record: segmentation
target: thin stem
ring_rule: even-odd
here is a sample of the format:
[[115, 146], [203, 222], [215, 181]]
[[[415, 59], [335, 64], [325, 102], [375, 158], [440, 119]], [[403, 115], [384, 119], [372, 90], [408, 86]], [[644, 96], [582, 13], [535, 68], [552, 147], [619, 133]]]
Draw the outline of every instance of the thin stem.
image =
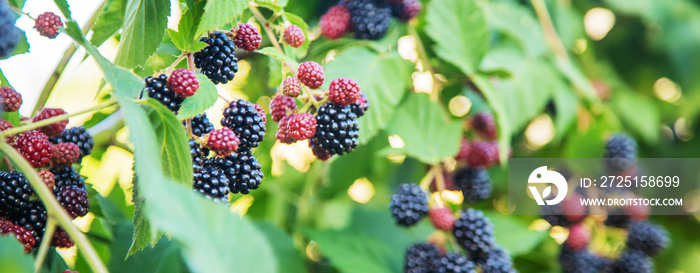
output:
[[24, 12], [20, 9], [8, 3], [7, 6], [8, 6], [17, 13], [21, 15], [24, 15], [28, 17], [33, 20], [37, 20], [31, 16], [27, 13]]
[[[249, 2], [249, 9], [253, 14], [254, 16], [259, 22], [264, 29], [268, 36], [270, 41], [277, 50], [283, 54], [285, 54], [276, 38], [276, 37], [270, 28], [268, 20], [265, 19], [256, 6], [253, 2]], [[294, 75], [295, 69], [291, 65], [286, 62], [283, 63], [291, 70]]]
[[531, 2], [542, 27], [544, 31], [545, 39], [554, 52], [557, 57], [562, 60], [566, 62], [570, 62], [568, 55], [561, 39], [557, 33], [550, 16], [545, 3], [543, 0], [531, 0]]
[[39, 248], [35, 260], [35, 272], [39, 272], [46, 256], [56, 228], [56, 224], [53, 219], [48, 219], [45, 231]]
[[[14, 171], [14, 169], [11, 164], [8, 158], [7, 157], [3, 157], [3, 161], [7, 166], [9, 171]], [[3, 140], [4, 142], [4, 139]]]
[[434, 167], [433, 169], [432, 167], [425, 176], [421, 179], [420, 186], [423, 190], [427, 190], [435, 177]]
[[166, 74], [172, 72], [177, 65], [187, 57], [187, 54], [182, 54], [166, 69]]
[[439, 192], [445, 191], [446, 188], [445, 183], [443, 172], [441, 164], [438, 164], [433, 167], [435, 173], [436, 179], [437, 188]]
[[61, 115], [46, 119], [31, 123], [15, 128], [10, 129], [2, 132], [2, 136], [8, 136], [17, 134], [35, 129], [41, 127], [55, 123], [60, 121], [68, 119], [71, 117], [80, 115], [96, 111], [116, 105], [118, 101], [109, 101], [111, 102], [106, 102], [87, 109], [82, 110], [77, 112]]
[[192, 52], [188, 52], [190, 53], [187, 53], [188, 67], [188, 68], [190, 71], [195, 72], [194, 56]]
[[36, 171], [21, 155], [5, 142], [0, 142], [0, 153], [7, 157], [26, 178], [46, 208], [48, 216], [64, 229], [73, 240], [78, 248], [81, 250], [93, 272], [104, 273], [108, 272], [105, 266], [85, 235], [73, 225], [71, 218], [58, 202], [51, 191], [43, 182]]
[[227, 103], [227, 105], [231, 103], [231, 101], [223, 96], [224, 95], [218, 94], [219, 98], [223, 100]]
[[[62, 57], [44, 86], [35, 106], [32, 112], [32, 116], [33, 115], [37, 114], [45, 105], [49, 98], [51, 93], [70, 60], [77, 50], [77, 46], [73, 43], [71, 44], [64, 52]], [[83, 27], [83, 33], [85, 36], [94, 24], [98, 16], [99, 16], [105, 3], [104, 1], [93, 14]]]

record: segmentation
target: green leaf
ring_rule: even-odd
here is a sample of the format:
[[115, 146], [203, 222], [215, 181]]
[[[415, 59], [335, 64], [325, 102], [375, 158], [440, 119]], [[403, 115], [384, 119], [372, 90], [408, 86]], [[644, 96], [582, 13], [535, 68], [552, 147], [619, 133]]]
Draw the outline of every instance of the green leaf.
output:
[[72, 19], [71, 17], [71, 13], [69, 7], [69, 5], [66, 0], [54, 0], [54, 2], [61, 11], [66, 18], [67, 19]]
[[204, 75], [198, 74], [197, 76], [200, 86], [196, 93], [192, 96], [185, 99], [177, 115], [178, 119], [182, 120], [193, 117], [212, 107], [218, 98], [218, 92], [214, 84]]
[[429, 96], [425, 94], [411, 94], [407, 100], [403, 103], [397, 111], [395, 117], [389, 125], [387, 131], [391, 134], [397, 134], [402, 138], [405, 145], [404, 149], [407, 155], [411, 156], [426, 164], [438, 164], [443, 158], [451, 156], [457, 153], [462, 133], [462, 128], [460, 120], [451, 120], [440, 104], [431, 102]]
[[187, 137], [184, 128], [180, 122], [171, 111], [159, 102], [153, 99], [148, 99], [143, 103], [153, 109], [149, 114], [149, 118], [159, 144], [163, 173], [174, 181], [186, 186], [191, 186], [192, 182], [192, 164]]
[[19, 242], [14, 236], [0, 236], [0, 267], [3, 273], [29, 273], [34, 272], [33, 259], [31, 255], [25, 255], [23, 246]]
[[516, 256], [528, 253], [532, 251], [544, 240], [548, 237], [547, 231], [537, 231], [528, 229], [528, 225], [523, 221], [511, 216], [505, 215], [496, 212], [488, 211], [483, 214], [490, 219], [494, 226], [496, 241], [504, 247], [512, 256]]
[[292, 238], [287, 234], [270, 223], [268, 222], [256, 222], [256, 227], [266, 236], [267, 240], [271, 245], [277, 258], [277, 268], [282, 269], [286, 272], [304, 273], [308, 272], [303, 257], [295, 247]]
[[480, 62], [489, 47], [490, 36], [488, 30], [485, 17], [481, 9], [476, 1], [452, 0], [433, 0], [428, 4], [426, 17], [427, 23], [424, 31], [435, 41], [434, 52], [444, 60], [456, 66], [465, 74], [470, 75], [475, 73]]
[[282, 11], [282, 7], [278, 5], [271, 0], [254, 0], [255, 3], [267, 8], [275, 12], [275, 13], [278, 12]]
[[548, 50], [544, 37], [542, 29], [536, 18], [533, 16], [532, 12], [523, 6], [500, 2], [486, 2], [481, 4], [489, 26], [493, 27], [519, 43], [527, 54], [534, 57], [542, 54]]
[[8, 0], [8, 3], [17, 8], [22, 9], [26, 1], [27, 0]]
[[194, 37], [198, 37], [207, 32], [223, 26], [234, 21], [244, 10], [247, 6], [248, 2], [247, 0], [208, 0], [204, 8], [204, 12]]
[[26, 34], [24, 31], [20, 31], [20, 34], [18, 42], [12, 52], [11, 52], [9, 56], [13, 56], [26, 53], [29, 52], [29, 44], [27, 40]]
[[629, 90], [616, 89], [613, 93], [613, 97], [611, 98], [612, 106], [615, 111], [626, 126], [628, 128], [633, 130], [643, 137], [645, 141], [652, 143], [657, 141], [660, 131], [658, 127], [660, 123], [660, 115], [656, 105], [651, 99], [647, 97]]
[[126, 0], [108, 0], [105, 4], [101, 12], [98, 16], [92, 28], [92, 35], [89, 42], [98, 47], [118, 31], [122, 27], [126, 5]]
[[379, 54], [363, 47], [354, 47], [345, 50], [335, 56], [334, 60], [329, 63], [324, 67], [325, 73], [325, 87], [333, 80], [342, 77], [347, 77], [356, 81], [360, 86], [361, 91], [366, 95], [370, 103], [368, 111], [359, 119], [360, 131], [359, 142], [364, 145], [381, 130], [385, 128], [393, 116], [397, 106], [402, 99], [411, 82], [410, 75], [412, 68], [411, 63], [394, 54]]
[[207, 44], [198, 40], [195, 36], [196, 26], [199, 18], [195, 18], [195, 16], [190, 9], [187, 9], [182, 15], [180, 20], [178, 24], [178, 28], [177, 32], [171, 29], [167, 29], [172, 41], [177, 48], [184, 52], [196, 52], [201, 50], [207, 46]]
[[299, 65], [299, 63], [293, 60], [289, 57], [283, 53], [279, 52], [276, 48], [272, 47], [267, 47], [254, 51], [256, 52], [276, 59], [286, 63], [290, 65], [294, 69], [296, 69]]
[[572, 64], [568, 62], [557, 60], [555, 64], [562, 75], [569, 80], [574, 87], [587, 99], [593, 101], [598, 101], [599, 98], [596, 92], [589, 79], [585, 76], [581, 70]]
[[554, 123], [556, 132], [556, 138], [561, 139], [572, 125], [575, 123], [577, 117], [576, 112], [579, 105], [578, 99], [569, 86], [561, 82], [560, 85], [553, 95], [553, 100], [556, 112]]
[[144, 64], [149, 57], [154, 54], [161, 43], [163, 39], [167, 25], [167, 18], [170, 14], [170, 0], [128, 0], [126, 8], [125, 19], [122, 26], [122, 33], [115, 63], [121, 66], [129, 68], [133, 68]]
[[313, 241], [317, 242], [320, 248], [320, 252], [329, 259], [331, 263], [342, 272], [347, 273], [365, 273], [369, 272], [378, 273], [386, 273], [397, 272], [401, 268], [395, 268], [392, 264], [391, 258], [396, 251], [388, 246], [378, 242], [365, 236], [355, 234], [351, 231], [347, 230], [343, 231], [332, 231], [310, 230], [304, 231]]

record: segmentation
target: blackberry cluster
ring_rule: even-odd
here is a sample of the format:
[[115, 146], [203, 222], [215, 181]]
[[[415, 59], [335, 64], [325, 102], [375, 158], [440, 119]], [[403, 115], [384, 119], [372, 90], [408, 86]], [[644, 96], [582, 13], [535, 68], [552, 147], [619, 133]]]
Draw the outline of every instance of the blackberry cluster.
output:
[[470, 208], [462, 211], [460, 217], [455, 222], [453, 229], [453, 234], [457, 240], [458, 243], [474, 257], [484, 255], [490, 251], [496, 245], [495, 241], [493, 225], [488, 218], [485, 217], [481, 211], [475, 210]]
[[265, 175], [261, 170], [261, 166], [257, 159], [250, 150], [243, 149], [223, 158], [218, 157], [214, 159], [213, 164], [223, 171], [227, 178], [230, 192], [235, 194], [237, 193], [248, 194], [252, 190], [259, 188]]
[[7, 5], [10, 5], [5, 1], [0, 1], [0, 58], [4, 58], [9, 56], [14, 49], [17, 44], [19, 40], [20, 35], [20, 31], [15, 25], [15, 20], [17, 16], [15, 14]]
[[94, 145], [94, 141], [92, 137], [83, 126], [74, 127], [64, 130], [59, 136], [49, 139], [54, 144], [69, 142], [76, 144], [80, 149], [80, 156], [81, 158], [91, 153], [91, 151]]
[[407, 21], [415, 17], [420, 13], [422, 6], [420, 0], [402, 0], [397, 3], [391, 3], [392, 15], [398, 19], [402, 21]]
[[432, 264], [433, 270], [429, 272], [441, 273], [477, 273], [476, 267], [474, 263], [470, 260], [464, 254], [457, 252], [450, 252], [444, 255], [434, 258]]
[[86, 190], [85, 183], [83, 179], [78, 172], [77, 172], [71, 167], [66, 167], [58, 169], [53, 168], [49, 170], [54, 174], [55, 185], [54, 194], [58, 194], [61, 188], [70, 186], [74, 186], [81, 189]]
[[501, 247], [496, 247], [489, 252], [485, 255], [481, 257], [477, 257], [476, 262], [481, 268], [481, 273], [512, 273], [517, 271], [513, 269], [513, 263], [511, 258], [507, 251]]
[[223, 172], [213, 166], [208, 166], [194, 173], [194, 179], [193, 187], [194, 191], [198, 192], [204, 195], [209, 199], [216, 201], [214, 202], [228, 203], [229, 184], [229, 180]]
[[403, 226], [412, 226], [422, 219], [429, 212], [428, 203], [428, 194], [419, 187], [421, 186], [414, 184], [401, 184], [395, 191], [391, 198], [390, 204], [389, 208], [396, 223]]
[[168, 77], [164, 74], [160, 74], [160, 75], [156, 77], [148, 76], [144, 79], [145, 83], [144, 90], [149, 97], [154, 99], [158, 101], [175, 113], [178, 112], [184, 99], [177, 96], [175, 92], [171, 91], [167, 85], [168, 81]]
[[200, 137], [204, 135], [213, 131], [214, 129], [214, 124], [210, 122], [208, 118], [206, 113], [202, 113], [202, 114], [196, 116], [192, 118], [191, 122], [192, 130], [193, 135]]
[[221, 83], [226, 84], [234, 78], [236, 72], [238, 72], [238, 60], [234, 54], [234, 48], [237, 46], [223, 33], [218, 32], [210, 34], [208, 38], [202, 38], [199, 40], [208, 44], [204, 49], [194, 54], [195, 60], [195, 66], [200, 69], [201, 73], [205, 75], [215, 84]]
[[669, 242], [668, 232], [660, 226], [658, 226], [647, 221], [642, 221], [640, 222], [636, 222], [630, 225], [627, 241], [627, 246], [629, 249], [638, 250], [649, 256], [655, 256], [665, 249]]
[[190, 149], [190, 153], [192, 157], [193, 166], [193, 170], [196, 172], [202, 168], [206, 162], [209, 154], [209, 150], [206, 148], [202, 148], [194, 139], [190, 139], [188, 142]]
[[31, 204], [30, 198], [34, 193], [30, 185], [22, 174], [18, 172], [13, 171], [11, 172], [0, 172], [0, 212], [2, 212], [6, 215], [0, 215], [1, 216], [11, 216], [21, 211], [27, 210]]
[[635, 140], [628, 135], [623, 133], [617, 133], [610, 138], [606, 144], [604, 157], [610, 160], [606, 161], [608, 170], [613, 173], [616, 173], [627, 170], [635, 166], [637, 161], [637, 144]]
[[404, 262], [405, 273], [420, 273], [433, 272], [433, 260], [440, 256], [440, 252], [434, 245], [427, 243], [415, 243], [410, 245], [409, 245], [405, 252], [405, 264]]
[[468, 167], [457, 171], [455, 175], [454, 180], [462, 192], [465, 201], [469, 203], [474, 203], [489, 197], [492, 189], [491, 180], [488, 173], [485, 169], [478, 167], [474, 168]]
[[641, 251], [637, 250], [633, 250], [627, 249], [612, 265], [612, 272], [619, 273], [649, 273], [654, 272], [654, 266], [651, 258]]
[[610, 261], [605, 258], [594, 255], [588, 249], [578, 250], [573, 250], [563, 246], [558, 258], [562, 267], [562, 271], [566, 273], [579, 273], [602, 272], [609, 272], [608, 268], [610, 265]]
[[317, 126], [313, 141], [318, 145], [320, 149], [327, 151], [331, 155], [342, 155], [350, 152], [356, 148], [358, 144], [359, 128], [357, 117], [349, 107], [344, 107], [333, 104], [325, 104], [319, 107], [316, 117]]
[[43, 204], [39, 201], [32, 201], [27, 209], [20, 212], [16, 215], [9, 218], [13, 223], [22, 227], [31, 233], [35, 241], [35, 246], [40, 245], [45, 229], [46, 222], [47, 218], [47, 213], [45, 208]]
[[346, 2], [346, 8], [350, 11], [352, 28], [356, 39], [377, 40], [383, 37], [387, 33], [392, 17], [391, 7], [384, 0], [355, 0]]
[[257, 147], [260, 142], [262, 141], [266, 131], [265, 122], [253, 103], [240, 99], [239, 100], [231, 102], [228, 107], [224, 109], [221, 121], [221, 125], [227, 127], [233, 131], [234, 131], [240, 140], [240, 144], [239, 149], [248, 149]]

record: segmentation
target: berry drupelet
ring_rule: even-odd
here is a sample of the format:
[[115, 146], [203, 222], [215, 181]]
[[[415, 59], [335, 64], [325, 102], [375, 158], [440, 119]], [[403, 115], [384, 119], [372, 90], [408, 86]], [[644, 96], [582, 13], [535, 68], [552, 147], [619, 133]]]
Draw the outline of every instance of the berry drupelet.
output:
[[208, 44], [204, 49], [194, 54], [195, 60], [195, 66], [200, 69], [201, 73], [205, 75], [215, 84], [221, 83], [226, 84], [234, 78], [236, 72], [238, 72], [238, 60], [234, 54], [235, 44], [223, 33], [218, 32], [211, 34], [206, 38], [202, 38], [199, 40]]
[[389, 208], [396, 223], [403, 226], [412, 226], [422, 219], [429, 212], [428, 203], [428, 194], [419, 187], [421, 186], [414, 184], [401, 184], [394, 192], [391, 198]]

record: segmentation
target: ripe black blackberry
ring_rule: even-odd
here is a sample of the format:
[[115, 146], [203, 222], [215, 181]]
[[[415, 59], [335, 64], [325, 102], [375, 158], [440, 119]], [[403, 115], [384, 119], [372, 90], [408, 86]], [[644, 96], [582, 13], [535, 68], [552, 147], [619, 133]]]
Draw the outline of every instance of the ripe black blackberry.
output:
[[14, 171], [10, 172], [0, 172], [0, 210], [1, 210], [9, 215], [17, 214], [15, 213], [28, 209], [31, 203], [30, 198], [34, 193], [31, 186], [26, 179], [21, 173]]
[[428, 194], [416, 184], [401, 184], [394, 192], [391, 198], [389, 208], [396, 223], [403, 226], [412, 226], [422, 219], [429, 212], [428, 201]]
[[94, 145], [94, 142], [92, 137], [83, 126], [74, 127], [64, 130], [59, 136], [49, 139], [54, 144], [62, 143], [67, 142], [71, 142], [77, 145], [80, 149], [80, 154], [81, 158], [91, 153], [91, 151]]
[[204, 195], [209, 199], [213, 200], [218, 203], [223, 203], [228, 204], [229, 185], [229, 180], [224, 173], [224, 172], [216, 168], [212, 165], [203, 168], [193, 174], [193, 190]]
[[344, 107], [329, 103], [319, 107], [316, 117], [317, 125], [316, 132], [313, 138], [318, 145], [320, 149], [327, 151], [332, 155], [342, 155], [350, 152], [358, 146], [359, 126], [357, 116], [351, 112], [350, 107]]
[[221, 125], [229, 128], [236, 134], [240, 141], [239, 149], [243, 149], [244, 150], [257, 147], [264, 137], [266, 128], [264, 119], [260, 114], [253, 103], [240, 99], [239, 100], [231, 102], [228, 107], [223, 110], [223, 117], [221, 120]]
[[46, 223], [47, 217], [47, 213], [45, 208], [43, 204], [39, 201], [32, 201], [29, 206], [29, 208], [21, 212], [13, 219], [13, 223], [22, 227], [31, 232], [35, 240], [35, 246], [39, 246], [45, 230]]
[[487, 198], [490, 196], [492, 189], [491, 181], [488, 172], [484, 169], [480, 167], [469, 167], [458, 170], [455, 174], [454, 180], [462, 192], [465, 201], [469, 203], [473, 203]]
[[349, 105], [351, 112], [353, 112], [358, 118], [363, 116], [368, 109], [370, 105], [369, 101], [365, 94], [361, 92], [361, 95], [359, 99], [354, 103]]
[[264, 175], [261, 170], [261, 166], [256, 157], [252, 154], [250, 150], [245, 149], [243, 150], [239, 150], [224, 158], [218, 157], [213, 160], [213, 164], [224, 172], [229, 181], [229, 188], [230, 192], [235, 194], [237, 193], [248, 194], [252, 190], [256, 189], [261, 185]]
[[602, 272], [608, 272], [610, 271], [605, 269], [608, 268], [610, 262], [606, 259], [592, 254], [588, 249], [578, 250], [572, 250], [565, 246], [563, 246], [558, 258], [562, 267], [562, 271], [566, 273], [579, 273]]
[[606, 145], [604, 157], [610, 160], [606, 161], [608, 170], [614, 173], [630, 169], [636, 165], [637, 159], [637, 144], [635, 140], [628, 135], [623, 133], [617, 133], [609, 139]]
[[483, 273], [507, 273], [518, 272], [513, 269], [513, 265], [512, 260], [507, 251], [499, 246], [497, 246], [491, 250], [491, 251], [480, 257], [476, 257], [476, 262], [481, 268]]
[[471, 209], [462, 210], [460, 217], [455, 222], [453, 229], [453, 234], [462, 248], [469, 252], [470, 256], [483, 256], [494, 248], [495, 244], [495, 241], [493, 225], [488, 218], [485, 217], [481, 211], [476, 210], [469, 208]]
[[184, 99], [177, 96], [177, 94], [171, 90], [167, 85], [168, 79], [165, 74], [161, 74], [156, 77], [148, 76], [144, 79], [145, 83], [144, 90], [149, 97], [154, 99], [158, 101], [172, 111], [172, 112], [177, 113], [180, 108], [182, 103]]
[[347, 2], [346, 5], [351, 15], [351, 22], [355, 39], [377, 40], [383, 37], [386, 33], [389, 27], [391, 20], [391, 8], [384, 0], [357, 0]]
[[58, 169], [53, 168], [49, 170], [54, 174], [55, 185], [54, 194], [58, 194], [61, 188], [69, 186], [74, 186], [81, 189], [85, 190], [86, 189], [84, 180], [83, 179], [78, 172], [77, 172], [71, 167], [67, 167]]
[[212, 132], [214, 129], [214, 125], [209, 120], [206, 113], [203, 113], [192, 118], [191, 123], [192, 129], [192, 133], [197, 136], [201, 137], [205, 134]]
[[9, 56], [16, 46], [20, 36], [20, 31], [15, 25], [15, 20], [17, 16], [7, 5], [9, 4], [5, 1], [0, 1], [0, 58], [4, 58]]
[[626, 229], [629, 225], [631, 221], [631, 219], [629, 215], [624, 215], [622, 209], [615, 209], [616, 213], [616, 214], [609, 214], [604, 222], [605, 225], [608, 226], [620, 228], [624, 228]]
[[190, 153], [192, 157], [193, 169], [193, 170], [197, 171], [201, 169], [204, 165], [206, 161], [209, 154], [209, 149], [205, 148], [202, 148], [195, 140], [191, 139], [188, 142], [190, 149]]
[[423, 273], [432, 272], [432, 263], [434, 259], [440, 256], [440, 251], [433, 245], [428, 243], [420, 243], [416, 243], [409, 245], [405, 252], [404, 273]]
[[669, 242], [669, 236], [667, 231], [663, 227], [653, 224], [648, 221], [633, 222], [629, 227], [629, 231], [627, 241], [627, 247], [630, 249], [639, 250], [650, 256], [655, 256], [664, 250], [667, 246]]
[[56, 195], [57, 200], [70, 216], [74, 218], [85, 216], [89, 210], [89, 205], [88, 194], [83, 188], [79, 188], [74, 186], [66, 186], [61, 188]]
[[445, 255], [439, 256], [433, 259], [432, 262], [433, 270], [428, 272], [441, 273], [477, 273], [476, 266], [473, 262], [468, 259], [466, 255], [458, 252], [449, 252]]
[[543, 206], [541, 214], [542, 218], [548, 222], [553, 226], [557, 226], [568, 227], [574, 223], [567, 218], [561, 208], [561, 203], [556, 205]]
[[623, 253], [612, 265], [612, 272], [617, 273], [649, 273], [654, 272], [654, 266], [651, 258], [641, 251], [637, 250], [633, 250], [627, 249]]
[[202, 38], [199, 40], [208, 44], [204, 49], [194, 54], [195, 60], [195, 66], [200, 69], [201, 73], [205, 75], [215, 84], [221, 83], [225, 84], [232, 80], [238, 70], [237, 59], [234, 53], [235, 44], [224, 33], [216, 32], [211, 34], [206, 38]]

